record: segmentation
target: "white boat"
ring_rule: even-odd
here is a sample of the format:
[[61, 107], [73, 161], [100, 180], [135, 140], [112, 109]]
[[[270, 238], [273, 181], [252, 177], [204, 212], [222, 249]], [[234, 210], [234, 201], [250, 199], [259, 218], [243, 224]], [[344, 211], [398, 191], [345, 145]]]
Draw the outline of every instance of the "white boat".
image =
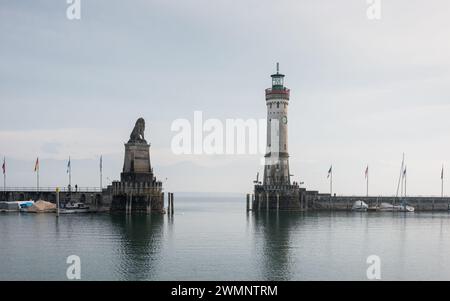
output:
[[5, 211], [20, 211], [25, 212], [29, 207], [33, 206], [34, 202], [33, 200], [28, 200], [30, 201], [18, 201], [4, 202], [0, 202], [0, 210]]
[[360, 211], [364, 212], [368, 210], [369, 206], [363, 201], [359, 200], [360, 201], [355, 201], [352, 207], [352, 211]]
[[68, 204], [63, 208], [59, 210], [60, 214], [67, 214], [82, 213], [86, 213], [90, 212], [90, 207], [82, 203], [74, 203], [72, 204]]
[[411, 206], [405, 205], [404, 208], [406, 212], [414, 212], [415, 210], [415, 208]]
[[415, 208], [411, 206], [405, 204], [395, 205], [388, 203], [381, 203], [378, 207], [378, 211], [389, 212], [414, 212], [415, 210]]

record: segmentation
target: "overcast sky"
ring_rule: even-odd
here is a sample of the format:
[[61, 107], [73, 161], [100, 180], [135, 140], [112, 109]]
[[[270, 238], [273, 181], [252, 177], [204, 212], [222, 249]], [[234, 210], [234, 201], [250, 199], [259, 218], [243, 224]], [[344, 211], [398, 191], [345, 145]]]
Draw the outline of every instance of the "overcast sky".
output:
[[145, 118], [147, 125], [146, 138], [151, 143], [152, 163], [157, 177], [164, 181], [166, 191], [217, 192], [250, 192], [257, 171], [262, 171], [259, 155], [210, 156], [206, 155], [174, 155], [169, 147], [172, 139], [171, 123], [178, 118], [193, 119], [194, 110], [202, 111], [204, 119], [217, 118], [224, 121], [228, 118], [256, 119], [265, 118], [264, 89], [270, 87], [270, 75], [279, 61], [291, 94], [289, 110], [290, 167], [295, 180], [304, 182], [307, 189], [329, 192], [327, 172], [332, 163], [334, 167], [334, 191], [338, 194], [365, 194], [365, 166], [370, 165], [370, 193], [376, 195], [395, 195], [402, 155], [405, 151], [408, 169], [408, 193], [419, 195], [439, 195], [441, 165], [447, 165], [446, 192], [450, 193], [450, 2], [446, 0], [382, 0], [382, 20], [367, 20], [367, 0], [291, 0], [212, 0], [163, 0], [141, 1], [81, 0], [81, 20], [69, 21], [66, 17], [66, 0], [0, 1], [0, 155], [7, 158], [7, 186], [35, 186], [34, 162], [39, 155], [41, 161], [41, 186], [67, 185], [66, 163], [70, 154], [72, 161], [72, 183], [81, 186], [98, 186], [98, 156], [104, 155], [104, 181], [119, 179], [123, 161], [124, 146], [138, 116]]

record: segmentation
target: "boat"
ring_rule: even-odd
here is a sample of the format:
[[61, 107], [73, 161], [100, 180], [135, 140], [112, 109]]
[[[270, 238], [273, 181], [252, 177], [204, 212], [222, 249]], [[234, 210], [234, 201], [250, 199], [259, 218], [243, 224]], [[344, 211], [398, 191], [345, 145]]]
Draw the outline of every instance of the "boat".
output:
[[84, 203], [70, 203], [72, 204], [67, 204], [64, 208], [60, 209], [59, 212], [61, 214], [67, 214], [82, 213], [86, 213], [90, 212], [90, 207], [85, 205]]
[[[406, 172], [405, 157], [404, 153], [401, 165], [400, 174], [397, 187], [396, 198], [400, 200], [399, 205], [395, 205], [388, 203], [384, 202], [380, 204], [380, 205], [376, 207], [377, 211], [390, 212], [414, 212], [415, 208], [406, 204]], [[399, 196], [399, 190], [401, 188], [400, 198]]]
[[369, 206], [363, 201], [359, 200], [360, 201], [355, 201], [352, 207], [352, 211], [364, 212], [368, 210]]
[[403, 203], [399, 205], [395, 205], [388, 203], [381, 203], [377, 208], [378, 210], [376, 211], [389, 212], [414, 212], [415, 210], [415, 208], [411, 206], [407, 205]]
[[29, 208], [33, 206], [34, 202], [33, 200], [28, 200], [30, 201], [16, 201], [4, 202], [0, 202], [0, 210], [3, 211], [8, 212], [19, 211], [24, 212]]

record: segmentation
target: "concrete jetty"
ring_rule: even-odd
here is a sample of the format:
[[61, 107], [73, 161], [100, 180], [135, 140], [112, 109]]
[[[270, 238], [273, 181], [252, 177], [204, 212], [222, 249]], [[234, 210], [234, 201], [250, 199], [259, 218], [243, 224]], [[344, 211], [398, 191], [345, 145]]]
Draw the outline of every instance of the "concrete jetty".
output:
[[[60, 189], [59, 195], [61, 204], [63, 205], [71, 203], [83, 203], [88, 205], [95, 211], [104, 211], [109, 210], [111, 198], [107, 189], [93, 188], [81, 188], [76, 190], [71, 190], [67, 189]], [[56, 204], [56, 187], [38, 188], [8, 188], [7, 186], [6, 190], [0, 191], [0, 201], [5, 202], [23, 201], [32, 200], [36, 201], [39, 200], [44, 200]]]
[[382, 203], [388, 203], [394, 205], [400, 205], [404, 203], [415, 208], [415, 211], [450, 211], [450, 197], [416, 196], [412, 196], [401, 198], [393, 196], [336, 196], [328, 194], [323, 194], [316, 191], [308, 191], [303, 188], [299, 188], [299, 193], [295, 199], [290, 199], [289, 203], [296, 202], [296, 205], [291, 204], [288, 208], [281, 206], [277, 197], [277, 190], [274, 186], [270, 194], [260, 190], [256, 187], [255, 194], [251, 196], [252, 202], [251, 210], [294, 210], [291, 208], [295, 207], [297, 211], [305, 211], [309, 210], [318, 211], [351, 211], [355, 201], [363, 201], [371, 207], [375, 207]]

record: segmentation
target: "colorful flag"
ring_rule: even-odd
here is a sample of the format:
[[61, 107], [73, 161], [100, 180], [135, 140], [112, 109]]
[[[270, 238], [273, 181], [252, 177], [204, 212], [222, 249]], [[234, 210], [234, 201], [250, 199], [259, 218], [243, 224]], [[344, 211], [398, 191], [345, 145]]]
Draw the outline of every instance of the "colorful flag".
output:
[[38, 157], [35, 163], [34, 171], [36, 172], [39, 171], [39, 159]]
[[69, 173], [71, 169], [71, 161], [69, 156], [69, 160], [67, 166], [67, 173]]
[[332, 166], [331, 166], [328, 172], [328, 174], [327, 178], [329, 178], [332, 173]]
[[368, 165], [365, 171], [365, 178], [367, 178], [369, 174], [369, 167]]
[[6, 162], [4, 157], [2, 168], [4, 176], [6, 173]]

